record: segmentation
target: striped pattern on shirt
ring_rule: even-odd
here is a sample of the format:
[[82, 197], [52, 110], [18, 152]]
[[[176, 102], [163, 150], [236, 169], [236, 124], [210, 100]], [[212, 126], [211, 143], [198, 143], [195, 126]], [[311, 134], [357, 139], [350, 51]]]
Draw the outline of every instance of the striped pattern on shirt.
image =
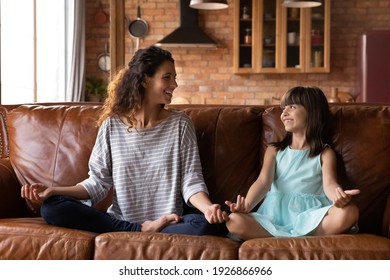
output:
[[173, 111], [166, 119], [155, 127], [135, 130], [128, 132], [127, 127], [117, 116], [106, 119], [99, 129], [98, 136], [89, 161], [89, 178], [80, 183], [88, 192], [93, 204], [104, 198], [110, 188], [114, 185], [113, 203], [108, 210], [109, 214], [118, 219], [141, 223], [147, 220], [154, 220], [165, 214], [172, 213], [183, 214], [183, 198], [188, 204], [188, 199], [197, 192], [204, 192], [208, 194], [207, 188], [204, 182], [194, 126], [190, 118], [182, 112]]

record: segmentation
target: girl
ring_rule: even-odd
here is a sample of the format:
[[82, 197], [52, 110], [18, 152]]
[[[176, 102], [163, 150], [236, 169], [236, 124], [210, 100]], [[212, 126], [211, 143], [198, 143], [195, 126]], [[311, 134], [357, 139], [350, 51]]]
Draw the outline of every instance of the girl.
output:
[[[272, 144], [266, 149], [263, 166], [258, 178], [251, 186], [246, 197], [238, 196], [236, 203], [225, 201], [230, 208], [231, 212], [227, 226], [230, 233], [242, 240], [263, 237], [291, 237], [309, 235], [324, 235], [341, 233], [351, 228], [357, 222], [359, 214], [358, 208], [350, 202], [352, 196], [359, 193], [358, 189], [344, 191], [337, 182], [336, 175], [336, 158], [335, 153], [324, 141], [329, 112], [328, 102], [322, 91], [316, 87], [296, 87], [291, 89], [283, 96], [281, 104], [282, 110], [281, 119], [287, 133], [283, 140]], [[248, 213], [264, 198], [265, 198], [257, 212]]]
[[[122, 70], [110, 84], [103, 112], [99, 120], [100, 128], [89, 162], [89, 177], [75, 186], [63, 187], [47, 187], [39, 183], [23, 186], [21, 192], [22, 197], [38, 202], [43, 202], [40, 215], [50, 224], [96, 232], [131, 231], [161, 232], [200, 235], [218, 233], [212, 224], [224, 223], [228, 218], [228, 214], [220, 210], [220, 205], [212, 204], [208, 197], [208, 191], [204, 183], [194, 127], [189, 117], [183, 113], [164, 109], [165, 105], [171, 102], [173, 92], [177, 86], [174, 60], [168, 51], [153, 46], [137, 51], [131, 60], [128, 68]], [[79, 201], [90, 200], [92, 205], [104, 198], [112, 187], [114, 187], [112, 204], [106, 214]], [[200, 210], [203, 214], [192, 214], [181, 217], [183, 210], [183, 200]]]

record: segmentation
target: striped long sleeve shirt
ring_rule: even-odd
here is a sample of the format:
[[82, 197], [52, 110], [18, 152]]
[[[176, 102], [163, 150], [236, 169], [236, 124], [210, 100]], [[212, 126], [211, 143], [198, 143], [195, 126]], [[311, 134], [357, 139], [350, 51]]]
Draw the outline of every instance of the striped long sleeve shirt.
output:
[[113, 201], [108, 210], [109, 214], [118, 219], [139, 223], [149, 220], [157, 219], [164, 214], [173, 213], [181, 215], [183, 211], [183, 198], [187, 204], [190, 197], [196, 193], [201, 192], [209, 194], [203, 178], [195, 131], [193, 124], [189, 117], [182, 112], [172, 111], [169, 117], [155, 127], [128, 131], [128, 127], [116, 116], [106, 119], [99, 129], [98, 136], [89, 161], [89, 178], [80, 183], [89, 193], [91, 204], [96, 203], [105, 197], [111, 187], [114, 186]]

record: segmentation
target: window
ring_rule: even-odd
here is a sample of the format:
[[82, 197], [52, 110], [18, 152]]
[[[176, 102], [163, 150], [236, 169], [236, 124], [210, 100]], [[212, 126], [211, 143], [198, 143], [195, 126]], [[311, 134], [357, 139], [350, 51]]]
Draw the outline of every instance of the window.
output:
[[66, 100], [67, 81], [70, 75], [71, 55], [73, 36], [73, 25], [74, 21], [73, 14], [74, 9], [73, 5], [74, 1], [62, 0], [20, 0], [16, 1], [0, 0], [1, 18], [1, 96], [0, 104], [12, 104], [38, 102], [53, 102]]

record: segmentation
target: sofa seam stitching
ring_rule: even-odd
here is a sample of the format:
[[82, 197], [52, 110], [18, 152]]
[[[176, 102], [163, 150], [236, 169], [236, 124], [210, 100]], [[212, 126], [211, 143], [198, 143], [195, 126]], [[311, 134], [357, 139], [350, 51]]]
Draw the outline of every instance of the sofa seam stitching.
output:
[[[64, 124], [68, 114], [69, 114], [69, 109], [68, 107], [64, 107], [65, 113], [62, 119], [59, 129], [59, 135], [57, 139], [57, 143], [54, 158], [54, 162], [57, 163], [59, 147], [61, 138], [62, 138]], [[57, 167], [57, 164], [55, 164], [52, 172], [52, 181], [51, 183], [52, 187], [55, 180], [55, 175]]]

